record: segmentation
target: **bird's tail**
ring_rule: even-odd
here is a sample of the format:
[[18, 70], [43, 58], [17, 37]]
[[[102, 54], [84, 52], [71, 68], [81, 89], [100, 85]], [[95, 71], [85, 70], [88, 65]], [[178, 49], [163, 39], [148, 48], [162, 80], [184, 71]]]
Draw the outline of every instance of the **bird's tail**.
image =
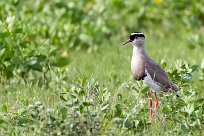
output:
[[177, 97], [179, 98], [179, 90], [177, 86], [171, 81], [171, 86], [173, 87], [171, 87], [174, 92], [175, 92]]

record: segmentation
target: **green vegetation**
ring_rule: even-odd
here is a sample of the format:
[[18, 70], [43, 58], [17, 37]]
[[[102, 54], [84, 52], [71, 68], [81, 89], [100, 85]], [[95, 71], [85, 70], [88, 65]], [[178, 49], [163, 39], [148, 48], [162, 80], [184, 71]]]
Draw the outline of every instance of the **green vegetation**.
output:
[[[139, 0], [133, 1], [111, 0], [83, 0], [79, 1], [73, 0], [51, 0], [47, 1], [41, 0], [0, 0], [0, 36], [0, 135], [117, 135], [204, 135], [204, 55], [204, 18], [203, 1], [198, 2], [191, 0], [182, 0], [175, 2], [168, 0]], [[122, 43], [127, 40], [129, 33], [140, 30], [145, 33], [147, 41], [147, 51], [168, 73], [170, 77], [180, 88], [179, 97], [178, 99], [175, 94], [167, 93], [159, 93], [159, 108], [153, 122], [149, 122], [149, 109], [146, 93], [148, 89], [142, 81], [137, 83], [133, 80], [130, 70], [130, 63], [132, 50], [132, 46], [122, 46]]]

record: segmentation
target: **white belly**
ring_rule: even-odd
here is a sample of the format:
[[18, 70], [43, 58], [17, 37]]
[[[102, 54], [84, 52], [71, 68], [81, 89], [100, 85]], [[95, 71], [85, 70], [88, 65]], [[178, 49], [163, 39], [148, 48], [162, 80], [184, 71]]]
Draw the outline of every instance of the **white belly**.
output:
[[145, 68], [145, 73], [148, 75], [144, 78], [144, 82], [152, 91], [157, 92], [161, 89], [161, 87], [153, 81], [150, 75], [146, 69]]

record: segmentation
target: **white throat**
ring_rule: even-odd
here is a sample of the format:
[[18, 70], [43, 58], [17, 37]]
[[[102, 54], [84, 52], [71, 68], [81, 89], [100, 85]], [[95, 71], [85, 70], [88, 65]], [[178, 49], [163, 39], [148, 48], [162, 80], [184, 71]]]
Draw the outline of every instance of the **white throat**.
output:
[[133, 55], [132, 53], [133, 56], [138, 55], [145, 53], [146, 53], [145, 50], [145, 45], [138, 45], [133, 43]]

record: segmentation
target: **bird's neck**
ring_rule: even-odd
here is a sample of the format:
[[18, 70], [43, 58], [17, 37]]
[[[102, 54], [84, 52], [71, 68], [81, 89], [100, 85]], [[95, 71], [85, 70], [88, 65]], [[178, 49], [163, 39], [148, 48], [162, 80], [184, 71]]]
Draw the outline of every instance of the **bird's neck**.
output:
[[133, 45], [133, 54], [131, 55], [135, 56], [142, 55], [142, 54], [146, 54], [145, 47], [145, 45], [140, 46], [142, 45]]
[[134, 45], [133, 48], [133, 52], [131, 62], [131, 70], [134, 78], [138, 80], [142, 79], [140, 78], [143, 77], [145, 74], [145, 55], [146, 57], [145, 53], [146, 55], [145, 51], [145, 47], [144, 46]]

